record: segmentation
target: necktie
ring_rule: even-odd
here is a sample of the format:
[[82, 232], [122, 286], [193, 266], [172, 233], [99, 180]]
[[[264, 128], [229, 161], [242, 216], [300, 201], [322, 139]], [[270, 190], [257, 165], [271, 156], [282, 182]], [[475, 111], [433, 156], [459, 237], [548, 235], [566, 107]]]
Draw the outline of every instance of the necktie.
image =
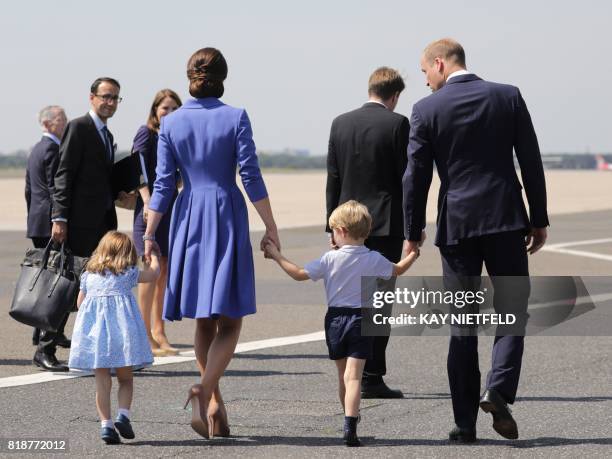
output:
[[103, 126], [101, 129], [107, 154], [107, 158], [108, 162], [112, 162], [113, 158], [112, 146], [111, 145], [107, 127]]

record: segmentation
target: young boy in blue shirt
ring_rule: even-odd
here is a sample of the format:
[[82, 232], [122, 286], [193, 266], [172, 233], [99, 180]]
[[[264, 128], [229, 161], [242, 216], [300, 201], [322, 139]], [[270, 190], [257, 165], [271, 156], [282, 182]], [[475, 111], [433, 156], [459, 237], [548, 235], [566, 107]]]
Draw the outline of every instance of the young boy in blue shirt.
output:
[[364, 242], [370, 232], [372, 220], [367, 208], [356, 201], [352, 200], [341, 205], [333, 211], [329, 219], [329, 225], [333, 232], [333, 241], [336, 249], [326, 252], [320, 259], [310, 262], [303, 269], [285, 258], [273, 243], [268, 241], [265, 246], [265, 256], [274, 259], [287, 274], [297, 281], [324, 279], [328, 306], [328, 311], [325, 318], [325, 334], [330, 358], [336, 362], [339, 385], [339, 396], [345, 412], [344, 433], [344, 441], [347, 446], [360, 446], [357, 430], [361, 392], [361, 380], [366, 360], [371, 357], [373, 338], [369, 336], [362, 336], [361, 329], [362, 309], [362, 277], [387, 279], [404, 273], [420, 255], [414, 251], [395, 265], [380, 254], [365, 247]]

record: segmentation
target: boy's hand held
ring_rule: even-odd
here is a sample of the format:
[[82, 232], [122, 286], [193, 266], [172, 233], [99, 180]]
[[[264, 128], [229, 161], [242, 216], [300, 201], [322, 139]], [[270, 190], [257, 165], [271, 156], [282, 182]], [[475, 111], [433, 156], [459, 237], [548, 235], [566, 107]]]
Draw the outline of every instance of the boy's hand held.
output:
[[264, 249], [264, 257], [270, 259], [274, 259], [278, 256], [279, 252], [277, 247], [272, 241], [268, 240], [265, 244]]

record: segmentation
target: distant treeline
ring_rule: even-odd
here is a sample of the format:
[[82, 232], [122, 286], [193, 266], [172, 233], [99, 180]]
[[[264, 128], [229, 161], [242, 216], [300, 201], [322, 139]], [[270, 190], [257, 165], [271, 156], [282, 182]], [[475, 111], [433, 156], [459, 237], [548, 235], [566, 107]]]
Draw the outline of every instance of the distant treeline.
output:
[[[287, 154], [274, 154], [258, 153], [259, 163], [262, 168], [297, 169], [326, 169], [326, 156], [298, 156]], [[0, 155], [0, 169], [15, 168], [25, 168], [27, 164], [27, 155], [21, 152], [13, 155]], [[115, 158], [121, 158], [129, 154], [129, 151], [118, 151]]]
[[27, 164], [27, 156], [19, 154], [20, 155], [0, 155], [0, 169], [19, 168], [25, 168]]
[[[258, 153], [259, 163], [262, 168], [295, 169], [326, 169], [326, 156], [297, 156], [289, 154], [274, 154]], [[545, 167], [551, 169], [595, 169], [597, 160], [595, 154], [543, 154], [542, 156]], [[27, 155], [23, 152], [19, 152], [11, 155], [0, 155], [0, 169], [4, 169], [25, 168], [27, 164]], [[116, 157], [120, 158], [129, 154], [128, 151], [116, 152]], [[604, 158], [609, 162], [612, 162], [612, 154], [603, 154]]]
[[297, 169], [325, 169], [327, 157], [325, 156], [298, 156], [287, 154], [274, 154], [258, 153], [260, 167], [265, 168]]

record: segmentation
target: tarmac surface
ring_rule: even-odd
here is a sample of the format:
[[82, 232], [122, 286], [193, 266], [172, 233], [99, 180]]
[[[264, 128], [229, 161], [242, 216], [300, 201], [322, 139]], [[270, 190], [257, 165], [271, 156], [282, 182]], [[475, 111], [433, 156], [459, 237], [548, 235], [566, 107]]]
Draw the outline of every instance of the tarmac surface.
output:
[[[446, 373], [447, 337], [392, 337], [387, 353], [388, 365], [387, 384], [404, 392], [404, 400], [363, 400], [359, 433], [365, 447], [348, 450], [340, 442], [343, 414], [336, 395], [336, 368], [329, 359], [321, 334], [303, 336], [321, 331], [325, 310], [323, 283], [298, 283], [286, 278], [276, 265], [255, 252], [258, 314], [245, 318], [239, 348], [221, 383], [232, 431], [231, 438], [207, 440], [199, 438], [189, 427], [190, 413], [182, 410], [188, 388], [200, 378], [191, 355], [194, 324], [190, 319], [166, 325], [170, 341], [184, 351], [183, 362], [170, 363], [172, 358], [156, 359], [159, 364], [136, 374], [132, 420], [137, 438], [117, 446], [106, 446], [99, 440], [99, 424], [95, 410], [93, 377], [86, 377], [6, 387], [18, 376], [33, 382], [43, 374], [32, 367], [31, 329], [10, 319], [8, 311], [22, 256], [29, 244], [22, 232], [0, 231], [2, 250], [0, 257], [0, 335], [4, 341], [0, 355], [0, 405], [3, 415], [0, 454], [5, 455], [7, 439], [68, 439], [68, 451], [57, 455], [126, 457], [185, 457], [205, 455], [213, 457], [319, 457], [340, 456], [373, 457], [456, 457], [464, 454], [476, 457], [612, 457], [612, 336], [527, 337], [519, 395], [513, 411], [519, 426], [520, 440], [506, 441], [492, 430], [490, 415], [480, 414], [477, 428], [479, 443], [468, 446], [450, 446], [446, 436], [453, 423]], [[553, 216], [547, 250], [530, 257], [531, 275], [612, 275], [612, 210]], [[280, 231], [285, 255], [301, 265], [327, 250], [327, 239], [320, 226]], [[410, 275], [440, 275], [439, 253], [432, 245], [433, 231]], [[483, 384], [490, 360], [491, 337], [480, 339], [480, 355]], [[257, 247], [261, 233], [252, 233], [253, 247]], [[69, 352], [60, 349], [57, 357], [66, 360]], [[279, 337], [295, 337], [282, 341], [260, 341]], [[74, 319], [70, 318], [67, 330], [69, 336]]]

